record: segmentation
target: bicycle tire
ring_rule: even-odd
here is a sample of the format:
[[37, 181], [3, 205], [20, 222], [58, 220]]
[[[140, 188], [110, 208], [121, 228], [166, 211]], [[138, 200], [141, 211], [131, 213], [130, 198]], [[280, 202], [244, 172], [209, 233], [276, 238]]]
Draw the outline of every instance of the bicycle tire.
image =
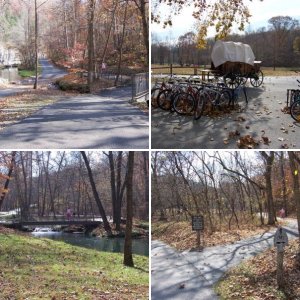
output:
[[195, 101], [196, 99], [195, 103], [194, 118], [194, 120], [198, 120], [203, 114], [205, 103], [208, 96], [204, 91], [200, 91], [196, 94]]
[[218, 100], [218, 105], [219, 107], [230, 106], [230, 104], [232, 100], [232, 96], [229, 91], [225, 90], [223, 90], [222, 92], [221, 90], [220, 96]]
[[167, 111], [171, 109], [172, 107], [172, 95], [173, 91], [171, 89], [167, 89], [160, 92], [157, 97], [157, 103], [160, 108]]
[[151, 105], [153, 108], [157, 108], [158, 107], [157, 98], [159, 94], [162, 90], [161, 88], [152, 88], [151, 91]]
[[185, 92], [179, 92], [175, 97], [173, 103], [173, 107], [176, 112], [181, 115], [184, 115], [189, 114], [194, 110], [195, 106], [195, 101], [193, 95], [190, 94]]
[[294, 101], [291, 106], [290, 109], [290, 113], [292, 117], [296, 122], [300, 122], [300, 101]]

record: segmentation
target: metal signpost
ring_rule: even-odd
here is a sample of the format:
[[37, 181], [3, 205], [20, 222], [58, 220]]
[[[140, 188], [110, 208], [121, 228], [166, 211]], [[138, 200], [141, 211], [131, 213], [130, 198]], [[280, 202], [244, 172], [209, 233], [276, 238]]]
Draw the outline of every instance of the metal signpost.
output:
[[203, 249], [203, 242], [201, 246], [201, 231], [205, 230], [204, 229], [204, 220], [203, 216], [199, 215], [201, 216], [192, 216], [192, 230], [197, 232], [197, 247], [198, 251], [202, 251]]
[[279, 227], [276, 232], [274, 238], [274, 245], [277, 249], [277, 283], [279, 288], [283, 288], [284, 284], [283, 271], [283, 264], [284, 248], [287, 244], [288, 246], [288, 237], [286, 231], [281, 227]]

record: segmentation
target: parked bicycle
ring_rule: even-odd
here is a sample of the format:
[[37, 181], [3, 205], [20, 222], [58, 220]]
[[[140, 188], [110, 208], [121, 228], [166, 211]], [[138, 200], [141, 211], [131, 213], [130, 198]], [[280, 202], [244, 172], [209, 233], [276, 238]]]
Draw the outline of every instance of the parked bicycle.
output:
[[220, 110], [225, 107], [229, 107], [230, 104], [232, 100], [232, 93], [222, 84], [218, 84], [216, 85], [204, 85], [203, 88], [199, 90], [199, 94], [196, 103], [194, 114], [194, 119], [197, 120], [200, 118], [205, 110], [210, 108], [214, 109], [216, 108]]
[[[292, 103], [290, 107], [290, 113], [292, 117], [295, 121], [300, 122], [300, 90], [298, 89], [296, 90], [292, 90], [292, 98], [291, 96]], [[298, 83], [298, 87], [300, 87], [300, 82], [298, 79], [297, 81], [299, 84]]]

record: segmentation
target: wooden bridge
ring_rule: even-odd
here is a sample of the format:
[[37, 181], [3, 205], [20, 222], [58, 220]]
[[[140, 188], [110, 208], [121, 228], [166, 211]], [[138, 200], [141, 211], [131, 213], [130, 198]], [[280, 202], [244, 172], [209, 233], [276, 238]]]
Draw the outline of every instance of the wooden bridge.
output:
[[101, 224], [103, 224], [101, 220], [94, 221], [96, 220], [80, 219], [73, 219], [69, 220], [65, 219], [56, 219], [46, 220], [40, 219], [42, 220], [33, 220], [29, 221], [21, 220], [13, 220], [9, 222], [1, 222], [0, 220], [0, 225], [1, 225], [12, 228], [18, 228], [20, 229], [26, 227], [32, 227], [53, 226], [64, 226], [77, 225], [85, 227], [87, 229], [91, 229], [95, 228]]
[[84, 220], [42, 220], [38, 221], [23, 221], [15, 222], [13, 223], [17, 223], [23, 226], [51, 226], [62, 225], [66, 226], [71, 225], [93, 226], [97, 226], [101, 224], [102, 222], [103, 221]]

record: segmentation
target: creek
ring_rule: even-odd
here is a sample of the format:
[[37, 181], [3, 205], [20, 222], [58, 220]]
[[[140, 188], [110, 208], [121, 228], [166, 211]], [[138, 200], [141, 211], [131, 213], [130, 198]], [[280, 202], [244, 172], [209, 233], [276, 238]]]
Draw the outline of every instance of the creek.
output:
[[[31, 233], [33, 236], [41, 238], [48, 238], [54, 240], [63, 241], [70, 244], [77, 246], [84, 247], [101, 251], [110, 252], [123, 253], [124, 245], [124, 238], [115, 238], [95, 237], [87, 235], [74, 233], [70, 233], [47, 231], [36, 231]], [[132, 253], [145, 256], [149, 256], [149, 238], [142, 238], [140, 239], [132, 239]]]

